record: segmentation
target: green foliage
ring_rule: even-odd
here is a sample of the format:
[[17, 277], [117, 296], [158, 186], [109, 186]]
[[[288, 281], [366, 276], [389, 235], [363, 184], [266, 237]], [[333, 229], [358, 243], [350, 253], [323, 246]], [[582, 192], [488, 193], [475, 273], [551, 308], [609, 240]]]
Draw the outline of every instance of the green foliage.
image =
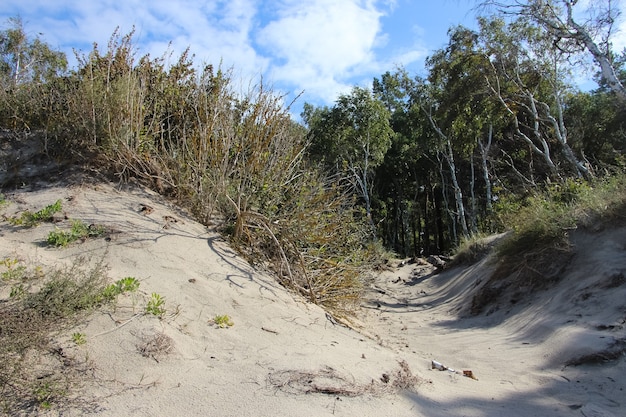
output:
[[164, 308], [165, 302], [165, 298], [158, 294], [153, 292], [150, 297], [145, 308], [145, 312], [161, 318], [165, 315], [166, 311], [165, 306]]
[[29, 82], [37, 83], [50, 79], [66, 69], [67, 63], [64, 53], [51, 50], [49, 46], [38, 38], [29, 39], [20, 17], [8, 19], [9, 29], [0, 32], [0, 80], [5, 88], [9, 86], [14, 87]]
[[341, 95], [331, 109], [326, 107], [315, 109], [309, 106], [305, 108], [303, 115], [305, 123], [309, 126], [309, 137], [312, 143], [307, 153], [315, 160], [322, 160], [330, 167], [336, 167], [346, 163], [352, 166], [358, 166], [363, 169], [374, 168], [382, 162], [391, 142], [391, 137], [393, 133], [389, 124], [389, 111], [366, 89], [354, 87], [350, 94]]
[[77, 345], [82, 345], [86, 344], [86, 335], [83, 333], [78, 332], [74, 332], [72, 335], [72, 341]]
[[4, 270], [0, 274], [3, 281], [20, 280], [24, 277], [26, 270], [26, 266], [21, 263], [17, 258], [4, 258], [0, 263]]
[[33, 227], [38, 225], [42, 222], [47, 222], [52, 221], [54, 215], [62, 210], [62, 204], [60, 199], [55, 202], [34, 213], [27, 210], [21, 213], [20, 217], [11, 217], [6, 220], [11, 224], [17, 226]]
[[232, 327], [234, 324], [230, 317], [227, 315], [217, 315], [210, 321], [214, 324], [219, 328], [225, 328]]
[[537, 193], [529, 197], [517, 208], [513, 211], [505, 214], [504, 222], [512, 227], [513, 233], [499, 246], [498, 251], [501, 256], [511, 256], [544, 247], [562, 247], [567, 244], [567, 239], [569, 231], [581, 226], [597, 225], [616, 220], [623, 220], [624, 216], [621, 211], [626, 203], [626, 175], [621, 173], [590, 182], [579, 180], [570, 180], [557, 184], [549, 184], [544, 193]]
[[100, 225], [88, 225], [80, 220], [73, 220], [70, 231], [63, 231], [55, 228], [55, 230], [50, 232], [47, 238], [47, 243], [52, 246], [60, 247], [64, 247], [75, 241], [92, 237], [98, 237], [105, 233], [106, 229]]
[[136, 278], [132, 277], [126, 277], [119, 280], [112, 284], [107, 285], [102, 293], [102, 298], [106, 301], [113, 301], [119, 295], [128, 292], [135, 292], [139, 288], [140, 282]]
[[105, 288], [106, 277], [104, 267], [100, 264], [90, 270], [85, 270], [75, 264], [69, 267], [50, 272], [48, 279], [39, 291], [27, 295], [24, 300], [26, 307], [45, 317], [62, 319], [71, 317], [79, 313], [89, 311], [103, 303], [102, 295]]

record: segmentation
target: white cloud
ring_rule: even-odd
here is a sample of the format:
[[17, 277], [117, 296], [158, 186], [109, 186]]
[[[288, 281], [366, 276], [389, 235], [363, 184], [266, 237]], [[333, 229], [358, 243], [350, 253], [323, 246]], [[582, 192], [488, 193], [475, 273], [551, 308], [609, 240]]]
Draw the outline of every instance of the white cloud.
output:
[[407, 46], [399, 51], [388, 46], [392, 40], [383, 31], [381, 18], [395, 7], [395, 0], [273, 0], [152, 0], [148, 2], [140, 0], [98, 0], [29, 0], [27, 7], [22, 0], [6, 0], [0, 16], [22, 15], [29, 29], [35, 32], [43, 32], [45, 40], [53, 46], [64, 50], [72, 62], [72, 48], [78, 48], [88, 54], [93, 42], [97, 42], [101, 50], [105, 49], [113, 31], [118, 27], [121, 34], [125, 34], [135, 27], [134, 41], [140, 55], [160, 56], [169, 51], [173, 53], [173, 60], [188, 46], [199, 65], [205, 62], [234, 68], [236, 76], [249, 80], [263, 76], [264, 80], [278, 89], [296, 94], [306, 90], [304, 101], [331, 104], [340, 93], [346, 92], [356, 83], [371, 83], [372, 77], [396, 64], [406, 65], [423, 57], [421, 48]]
[[282, 2], [278, 10], [278, 17], [259, 30], [256, 42], [278, 61], [271, 74], [277, 79], [292, 85], [297, 89], [306, 89], [307, 93], [331, 102], [339, 92], [344, 92], [351, 84], [349, 80], [352, 76], [367, 72], [375, 63], [374, 49], [380, 40], [381, 28], [380, 19], [382, 12], [376, 8], [373, 2], [354, 1], [316, 0], [304, 3], [296, 0]]

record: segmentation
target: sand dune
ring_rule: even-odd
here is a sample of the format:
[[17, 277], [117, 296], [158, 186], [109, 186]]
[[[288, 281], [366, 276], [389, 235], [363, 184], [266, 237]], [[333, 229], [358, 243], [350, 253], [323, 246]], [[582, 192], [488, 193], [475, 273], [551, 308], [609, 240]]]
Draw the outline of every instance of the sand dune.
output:
[[[61, 198], [67, 220], [30, 229], [1, 225], [0, 258], [12, 257], [42, 265], [69, 263], [80, 257], [87, 263], [105, 262], [112, 281], [131, 275], [141, 282], [138, 293], [123, 294], [115, 305], [99, 310], [78, 326], [54, 337], [67, 354], [90, 365], [80, 394], [84, 404], [45, 411], [48, 415], [159, 416], [567, 416], [626, 416], [626, 362], [619, 350], [626, 341], [626, 227], [595, 233], [577, 232], [572, 236], [575, 254], [559, 282], [548, 289], [493, 304], [479, 315], [470, 315], [473, 294], [487, 282], [493, 267], [488, 257], [473, 266], [451, 269], [437, 274], [429, 264], [403, 264], [375, 278], [352, 328], [342, 325], [318, 307], [283, 289], [270, 275], [241, 259], [218, 233], [199, 224], [154, 193], [137, 186], [118, 187], [113, 184], [86, 182], [75, 185], [22, 189], [6, 195], [12, 203], [3, 210], [9, 216], [26, 209], [36, 210]], [[42, 244], [51, 229], [68, 226], [70, 218], [106, 226], [110, 232], [106, 238], [91, 239], [58, 249]], [[166, 313], [162, 318], [142, 313], [153, 292], [165, 298]], [[221, 328], [213, 322], [217, 315], [229, 315], [233, 325]], [[78, 331], [85, 334], [86, 343], [77, 347], [69, 335]], [[612, 349], [618, 352], [615, 360], [601, 357]], [[432, 360], [450, 369], [433, 369]], [[462, 374], [470, 370], [474, 379]]]

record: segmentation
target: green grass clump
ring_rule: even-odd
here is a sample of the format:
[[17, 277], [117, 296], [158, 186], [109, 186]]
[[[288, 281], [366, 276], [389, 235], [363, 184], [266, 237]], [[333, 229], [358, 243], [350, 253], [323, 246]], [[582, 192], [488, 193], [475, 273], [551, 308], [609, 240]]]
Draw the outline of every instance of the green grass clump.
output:
[[165, 298], [157, 293], [152, 293], [152, 294], [145, 308], [145, 312], [161, 318], [165, 315], [166, 311], [164, 306], [165, 302]]
[[70, 231], [65, 231], [55, 228], [55, 230], [50, 232], [47, 238], [47, 243], [52, 246], [59, 247], [64, 247], [77, 240], [102, 236], [106, 231], [103, 225], [88, 225], [81, 220], [73, 220]]
[[28, 210], [22, 212], [19, 217], [10, 217], [6, 220], [11, 224], [17, 226], [33, 227], [38, 225], [43, 222], [52, 221], [54, 215], [62, 210], [62, 204], [60, 199], [55, 202], [34, 213]]
[[234, 323], [228, 315], [217, 315], [210, 321], [215, 325], [220, 328], [226, 328], [231, 327], [235, 324]]
[[461, 241], [455, 251], [452, 260], [452, 265], [463, 265], [472, 264], [483, 258], [489, 251], [492, 245], [489, 241], [488, 236], [484, 234], [476, 234], [469, 237], [460, 239]]
[[84, 333], [76, 332], [72, 334], [72, 341], [77, 345], [82, 345], [86, 344], [86, 337]]

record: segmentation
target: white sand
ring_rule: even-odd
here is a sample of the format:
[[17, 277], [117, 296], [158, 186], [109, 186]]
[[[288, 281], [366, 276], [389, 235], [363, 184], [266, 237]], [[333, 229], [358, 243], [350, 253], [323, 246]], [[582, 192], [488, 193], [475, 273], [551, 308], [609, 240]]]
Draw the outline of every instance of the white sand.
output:
[[[90, 410], [106, 416], [626, 416], [626, 359], [611, 362], [564, 367], [566, 361], [599, 350], [626, 337], [626, 283], [601, 289], [610, 277], [626, 273], [626, 229], [618, 228], [599, 235], [575, 235], [578, 253], [559, 285], [511, 306], [505, 305], [492, 313], [467, 318], [472, 292], [486, 281], [491, 267], [486, 261], [469, 268], [451, 270], [434, 276], [429, 266], [407, 265], [382, 274], [367, 295], [358, 321], [359, 331], [336, 324], [319, 308], [286, 291], [269, 275], [254, 268], [236, 254], [218, 234], [197, 223], [153, 193], [137, 187], [121, 191], [108, 184], [69, 187], [48, 187], [35, 192], [21, 191], [7, 195], [14, 202], [3, 210], [9, 216], [25, 209], [37, 210], [61, 198], [67, 217], [116, 229], [109, 241], [99, 238], [56, 250], [41, 244], [54, 225], [45, 224], [33, 229], [18, 229], [3, 223], [0, 239], [0, 258], [11, 257], [42, 265], [68, 264], [79, 256], [92, 263], [104, 260], [112, 280], [132, 276], [142, 281], [138, 293], [121, 295], [117, 304], [94, 313], [85, 323], [55, 338], [69, 356], [88, 361], [93, 370], [81, 395], [98, 406], [62, 410], [62, 415], [81, 415]], [[166, 298], [164, 318], [141, 314], [153, 291]], [[397, 389], [402, 360], [419, 379], [413, 391]], [[471, 370], [478, 380], [431, 368], [432, 359], [458, 371]], [[229, 315], [235, 325], [221, 329], [210, 322], [217, 315]], [[87, 343], [77, 347], [69, 336], [76, 331], [85, 333]], [[141, 211], [142, 204], [152, 207], [152, 212]], [[57, 227], [70, 228], [67, 219]], [[48, 415], [61, 413], [53, 408]]]

